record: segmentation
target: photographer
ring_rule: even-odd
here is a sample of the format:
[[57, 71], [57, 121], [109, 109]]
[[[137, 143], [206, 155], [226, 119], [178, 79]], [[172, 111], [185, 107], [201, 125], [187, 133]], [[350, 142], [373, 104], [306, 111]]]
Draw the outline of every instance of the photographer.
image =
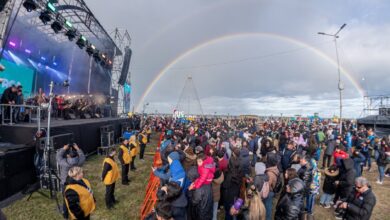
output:
[[[63, 147], [64, 148], [59, 149], [56, 155], [56, 160], [59, 166], [60, 172], [61, 185], [61, 189], [64, 190], [65, 186], [65, 183], [67, 179], [68, 173], [71, 168], [75, 166], [79, 166], [80, 167], [84, 164], [85, 160], [85, 156], [83, 152], [78, 146], [78, 145], [74, 143], [74, 144], [70, 145], [68, 144]], [[64, 218], [68, 218], [68, 214], [67, 209], [65, 204], [64, 202], [63, 209], [63, 214]]]

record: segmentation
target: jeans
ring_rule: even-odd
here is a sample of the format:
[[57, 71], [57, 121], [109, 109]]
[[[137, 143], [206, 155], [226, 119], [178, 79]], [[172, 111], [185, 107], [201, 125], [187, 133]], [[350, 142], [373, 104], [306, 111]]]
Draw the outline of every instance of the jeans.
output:
[[219, 202], [214, 202], [213, 205], [213, 220], [217, 220], [217, 216], [218, 206]]
[[274, 192], [270, 191], [268, 196], [264, 201], [264, 203], [266, 211], [266, 220], [272, 220], [273, 201], [274, 196]]
[[378, 166], [379, 176], [379, 181], [382, 182], [383, 182], [384, 177], [385, 173], [385, 167], [383, 166]]
[[307, 213], [312, 214], [313, 214], [313, 211], [315, 199], [315, 195], [316, 194], [308, 193], [306, 197], [306, 207]]
[[362, 152], [362, 154], [365, 156], [366, 160], [364, 162], [364, 166], [367, 166], [367, 162], [368, 164], [368, 169], [372, 168], [371, 167], [371, 158], [370, 151], [366, 152]]
[[330, 203], [333, 199], [334, 195], [329, 194], [325, 193], [323, 193], [320, 198], [320, 204], [326, 205], [330, 205]]

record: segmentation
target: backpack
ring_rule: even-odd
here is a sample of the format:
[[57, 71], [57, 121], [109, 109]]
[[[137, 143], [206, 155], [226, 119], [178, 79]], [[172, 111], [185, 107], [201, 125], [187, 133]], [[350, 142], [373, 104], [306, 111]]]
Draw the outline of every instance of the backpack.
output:
[[262, 188], [259, 194], [260, 194], [261, 198], [264, 199], [268, 198], [268, 197], [270, 190], [270, 186], [268, 181], [264, 181]]

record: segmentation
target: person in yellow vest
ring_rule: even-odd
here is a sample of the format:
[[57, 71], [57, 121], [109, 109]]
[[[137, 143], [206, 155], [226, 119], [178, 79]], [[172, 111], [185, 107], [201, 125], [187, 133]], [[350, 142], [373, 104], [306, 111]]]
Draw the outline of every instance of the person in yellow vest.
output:
[[103, 165], [102, 180], [103, 182], [106, 186], [106, 190], [105, 197], [106, 207], [109, 209], [113, 208], [114, 204], [120, 202], [115, 200], [114, 194], [115, 188], [115, 184], [119, 177], [119, 170], [117, 164], [114, 159], [115, 153], [116, 155], [116, 150], [112, 148], [109, 152], [108, 156], [104, 159]]
[[147, 142], [147, 137], [146, 130], [144, 130], [138, 135], [138, 139], [140, 146], [140, 153], [139, 158], [140, 160], [144, 160], [143, 157], [144, 159], [144, 154]]
[[147, 126], [146, 132], [147, 136], [147, 143], [150, 143], [150, 139], [152, 132], [151, 126]]
[[136, 136], [134, 135], [132, 135], [129, 140], [129, 144], [130, 152], [132, 158], [130, 166], [130, 168], [133, 172], [134, 171], [136, 170], [135, 163], [135, 159], [138, 152], [138, 143], [136, 139]]
[[128, 175], [130, 163], [132, 160], [129, 147], [129, 142], [127, 139], [123, 139], [122, 144], [121, 143], [118, 155], [118, 159], [119, 159], [121, 164], [121, 168], [122, 172], [121, 171], [122, 180], [122, 184], [125, 185], [129, 185], [130, 179], [129, 181]]
[[90, 219], [90, 215], [95, 209], [95, 198], [94, 198], [90, 183], [88, 180], [83, 178], [83, 171], [81, 167], [76, 166], [71, 168], [68, 172], [68, 178], [66, 182], [64, 193], [66, 207], [68, 208], [69, 216], [72, 219], [82, 220], [86, 220]]

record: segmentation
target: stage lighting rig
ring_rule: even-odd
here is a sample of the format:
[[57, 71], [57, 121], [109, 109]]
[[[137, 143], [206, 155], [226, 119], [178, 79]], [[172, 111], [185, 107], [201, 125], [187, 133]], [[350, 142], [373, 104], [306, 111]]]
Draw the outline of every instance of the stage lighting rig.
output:
[[93, 56], [95, 60], [95, 61], [99, 63], [101, 60], [100, 54], [99, 50], [95, 50], [94, 54], [93, 55]]
[[33, 11], [37, 9], [37, 3], [33, 0], [25, 0], [23, 4], [23, 5], [26, 9], [29, 12]]
[[51, 13], [47, 10], [46, 10], [42, 12], [41, 13], [39, 17], [39, 18], [45, 25], [50, 22], [52, 18], [51, 17]]
[[76, 43], [79, 47], [81, 49], [82, 49], [86, 46], [87, 42], [86, 38], [85, 37], [81, 35], [79, 39], [78, 39]]
[[60, 21], [57, 20], [55, 21], [51, 24], [51, 28], [53, 29], [56, 34], [60, 32], [63, 28], [63, 26]]
[[87, 49], [86, 47], [86, 51], [89, 55], [90, 56], [94, 54], [96, 49], [96, 47], [92, 44], [88, 44]]
[[68, 30], [65, 34], [65, 36], [67, 36], [69, 40], [69, 41], [73, 41], [76, 37], [77, 35], [77, 31], [74, 29], [72, 28]]

